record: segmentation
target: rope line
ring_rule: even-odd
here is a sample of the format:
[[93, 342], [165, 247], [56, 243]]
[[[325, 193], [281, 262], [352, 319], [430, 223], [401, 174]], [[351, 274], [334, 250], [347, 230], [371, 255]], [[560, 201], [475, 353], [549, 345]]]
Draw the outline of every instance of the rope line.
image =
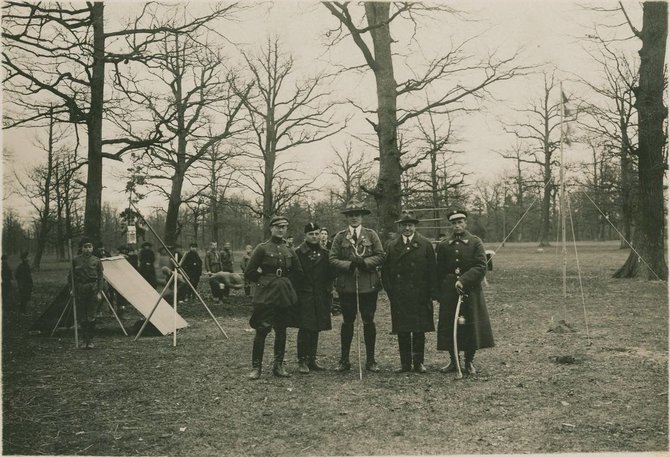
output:
[[591, 344], [589, 326], [586, 310], [585, 298], [584, 294], [582, 278], [581, 269], [579, 259], [572, 214], [570, 200], [570, 198], [567, 198], [568, 214], [570, 217], [570, 222], [575, 253], [578, 276], [584, 317], [587, 339], [587, 343], [590, 347]]
[[581, 191], [588, 199], [594, 206], [605, 218], [618, 234], [638, 257], [656, 277], [659, 281], [666, 282], [662, 279], [659, 276], [651, 267], [633, 246], [624, 236], [610, 220], [609, 218], [598, 206], [590, 197], [585, 191]]
[[[497, 253], [498, 251], [504, 244], [511, 235], [516, 228], [522, 221], [528, 213], [538, 198], [538, 196], [536, 196], [530, 205], [510, 231], [494, 251], [494, 253]], [[487, 262], [488, 264], [488, 259]]]

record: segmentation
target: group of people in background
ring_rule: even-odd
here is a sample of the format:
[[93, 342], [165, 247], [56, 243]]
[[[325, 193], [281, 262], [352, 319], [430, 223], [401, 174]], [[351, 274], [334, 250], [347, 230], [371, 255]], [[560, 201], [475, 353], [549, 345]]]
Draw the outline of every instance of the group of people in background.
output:
[[[21, 314], [27, 314], [29, 303], [31, 299], [33, 287], [33, 282], [32, 273], [29, 261], [29, 253], [25, 251], [20, 254], [20, 263], [14, 272], [9, 265], [7, 255], [2, 254], [2, 285], [2, 296], [3, 312], [7, 312], [15, 303], [18, 303], [18, 308]], [[14, 280], [16, 283], [16, 289], [14, 286]]]
[[287, 241], [288, 218], [277, 216], [270, 221], [271, 238], [257, 246], [245, 262], [244, 274], [248, 281], [254, 283], [253, 310], [249, 323], [256, 331], [252, 348], [252, 370], [248, 377], [253, 380], [261, 377], [266, 336], [275, 330], [273, 374], [279, 377], [290, 377], [284, 365], [287, 327], [297, 327], [298, 369], [300, 373], [324, 370], [316, 359], [319, 332], [332, 329], [331, 308], [334, 287], [339, 298], [343, 320], [340, 330], [340, 356], [336, 372], [348, 372], [352, 367], [350, 355], [358, 314], [362, 322], [365, 351], [365, 370], [372, 372], [380, 371], [375, 355], [377, 329], [375, 322], [378, 294], [383, 286], [390, 300], [392, 333], [397, 334], [400, 366], [396, 371], [426, 373], [425, 358], [425, 333], [435, 331], [433, 301], [440, 302], [437, 349], [449, 352], [450, 362], [439, 371], [446, 373], [463, 371], [470, 375], [475, 375], [474, 356], [478, 349], [493, 347], [494, 341], [482, 288], [487, 268], [487, 259], [482, 241], [467, 231], [467, 214], [461, 210], [449, 212], [448, 219], [453, 228], [453, 234], [438, 241], [436, 251], [432, 242], [416, 231], [419, 220], [407, 211], [397, 222], [400, 231], [384, 245], [375, 231], [362, 226], [363, 217], [371, 212], [355, 199], [340, 212], [345, 215], [348, 226], [328, 242], [328, 233], [312, 221], [304, 227], [305, 238], [302, 244], [294, 248]]

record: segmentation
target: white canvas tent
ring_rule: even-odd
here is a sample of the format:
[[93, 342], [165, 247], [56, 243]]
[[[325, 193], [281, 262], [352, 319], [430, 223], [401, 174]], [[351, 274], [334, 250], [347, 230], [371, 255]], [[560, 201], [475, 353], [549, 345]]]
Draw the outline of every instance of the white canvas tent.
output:
[[[148, 317], [159, 298], [159, 294], [122, 255], [101, 259], [103, 263], [104, 275], [105, 280], [146, 318]], [[149, 320], [163, 336], [172, 333], [175, 325], [174, 309], [161, 297], [158, 306]], [[176, 329], [186, 328], [189, 324], [177, 313], [176, 320]]]

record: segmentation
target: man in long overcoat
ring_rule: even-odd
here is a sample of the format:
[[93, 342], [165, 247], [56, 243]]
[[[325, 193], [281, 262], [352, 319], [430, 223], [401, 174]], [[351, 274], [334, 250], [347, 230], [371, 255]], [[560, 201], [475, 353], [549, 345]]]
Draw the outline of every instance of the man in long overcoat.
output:
[[400, 236], [394, 238], [386, 245], [386, 257], [382, 270], [383, 284], [389, 298], [391, 307], [392, 333], [397, 333], [401, 366], [396, 372], [409, 372], [413, 365], [416, 372], [425, 373], [426, 369], [424, 365], [425, 333], [434, 331], [433, 310], [432, 298], [436, 296], [436, 265], [434, 248], [429, 240], [416, 232], [416, 226], [419, 222], [412, 214], [405, 212], [398, 222], [400, 230]]
[[320, 244], [319, 227], [316, 223], [310, 222], [304, 227], [305, 239], [295, 250], [303, 271], [303, 279], [295, 285], [300, 306], [299, 321], [299, 329], [297, 339], [297, 348], [299, 364], [299, 372], [305, 374], [311, 370], [316, 371], [321, 371], [325, 369], [317, 363], [316, 358], [318, 344], [319, 332], [332, 329], [331, 317], [333, 270], [328, 260], [329, 252]]
[[458, 326], [457, 339], [458, 350], [465, 353], [465, 372], [474, 376], [476, 372], [473, 362], [476, 350], [494, 346], [493, 334], [481, 284], [485, 277], [487, 266], [484, 246], [482, 240], [467, 231], [466, 212], [461, 210], [449, 213], [448, 218], [453, 228], [452, 236], [442, 241], [437, 247], [437, 268], [440, 302], [437, 349], [450, 351], [450, 363], [441, 369], [442, 373], [456, 371], [456, 356], [453, 345], [453, 337], [455, 313], [459, 295], [463, 296]]
[[[384, 260], [384, 251], [378, 234], [373, 230], [362, 226], [362, 216], [370, 213], [361, 202], [354, 199], [341, 211], [347, 218], [348, 228], [337, 233], [333, 240], [328, 259], [337, 272], [336, 287], [340, 301], [343, 319], [341, 330], [341, 355], [340, 362], [336, 370], [341, 372], [350, 370], [351, 366], [349, 357], [357, 312], [360, 310], [366, 349], [366, 370], [374, 372], [380, 371], [375, 359], [376, 329], [374, 321], [378, 294], [381, 287], [381, 283], [377, 270]], [[357, 310], [357, 299], [359, 303], [359, 309]]]
[[288, 221], [285, 217], [275, 216], [270, 223], [271, 238], [255, 247], [247, 266], [245, 276], [256, 284], [252, 301], [253, 311], [249, 324], [256, 330], [252, 352], [252, 370], [248, 377], [253, 380], [260, 378], [266, 337], [272, 329], [275, 333], [273, 375], [280, 377], [290, 377], [283, 364], [285, 351], [287, 327], [297, 327], [296, 319], [298, 299], [293, 285], [302, 281], [302, 269], [295, 252], [287, 247], [284, 239], [288, 226]]
[[157, 286], [157, 280], [155, 268], [155, 264], [156, 258], [150, 242], [144, 242], [141, 247], [142, 248], [139, 254], [139, 271], [143, 278], [154, 288]]

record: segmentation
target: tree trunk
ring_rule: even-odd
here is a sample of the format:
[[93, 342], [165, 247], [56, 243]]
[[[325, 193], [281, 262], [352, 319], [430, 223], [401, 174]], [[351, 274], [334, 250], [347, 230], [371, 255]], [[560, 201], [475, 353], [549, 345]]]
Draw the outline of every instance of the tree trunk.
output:
[[184, 178], [184, 172], [178, 167], [172, 180], [172, 186], [169, 199], [165, 223], [165, 243], [169, 246], [176, 244], [177, 238], [179, 234], [178, 220], [179, 216], [179, 210], [181, 203], [181, 195]]
[[379, 210], [379, 227], [384, 234], [395, 231], [395, 221], [399, 218], [401, 203], [401, 176], [402, 172], [397, 141], [397, 127], [396, 106], [397, 96], [392, 57], [391, 46], [392, 40], [388, 21], [391, 4], [386, 2], [365, 2], [366, 17], [371, 30], [376, 65], [373, 69], [375, 74], [378, 104], [378, 122], [376, 129], [378, 135], [380, 164], [378, 180], [374, 194]]
[[104, 57], [105, 45], [103, 13], [105, 8], [102, 2], [95, 2], [91, 7], [91, 17], [93, 32], [93, 59], [91, 71], [91, 99], [87, 122], [88, 130], [88, 152], [87, 175], [86, 202], [84, 221], [84, 230], [86, 235], [96, 240], [100, 240], [101, 220], [102, 174], [102, 131], [104, 84]]
[[668, 272], [665, 257], [665, 227], [663, 189], [663, 177], [667, 166], [664, 159], [665, 133], [663, 128], [668, 109], [663, 105], [664, 77], [664, 60], [668, 30], [667, 19], [667, 2], [644, 2], [643, 7], [643, 27], [640, 33], [642, 47], [640, 51], [640, 83], [635, 92], [636, 97], [635, 106], [638, 112], [639, 124], [638, 168], [639, 183], [638, 222], [636, 229], [636, 239], [635, 248], [645, 262], [638, 261], [638, 256], [633, 250], [624, 265], [615, 273], [613, 277], [633, 277], [641, 275], [648, 279], [667, 279]]
[[53, 154], [54, 145], [53, 128], [54, 124], [53, 115], [53, 110], [51, 110], [49, 127], [48, 150], [48, 156], [45, 180], [43, 187], [44, 197], [44, 204], [43, 211], [40, 218], [40, 225], [38, 231], [38, 237], [36, 250], [33, 262], [33, 268], [38, 271], [40, 270], [42, 256], [46, 245], [48, 236], [51, 226], [51, 217], [50, 213], [51, 209], [51, 184], [54, 167]]
[[551, 170], [551, 153], [545, 154], [544, 173], [544, 177], [543, 181], [544, 185], [541, 218], [541, 227], [539, 241], [539, 246], [541, 247], [550, 246], [549, 236], [550, 230], [550, 218], [552, 203], [552, 186], [550, 185], [552, 177]]

